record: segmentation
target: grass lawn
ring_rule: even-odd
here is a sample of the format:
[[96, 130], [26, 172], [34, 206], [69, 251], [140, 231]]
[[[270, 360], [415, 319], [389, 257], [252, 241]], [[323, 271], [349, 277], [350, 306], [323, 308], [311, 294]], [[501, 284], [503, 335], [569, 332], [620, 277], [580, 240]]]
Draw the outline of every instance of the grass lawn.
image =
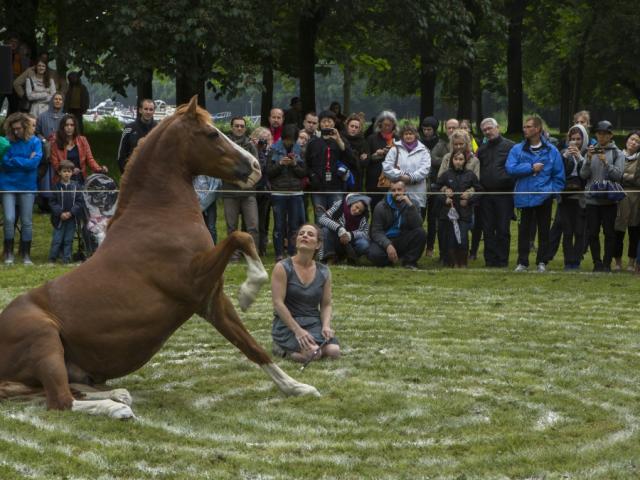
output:
[[[312, 363], [304, 372], [285, 360], [278, 362], [289, 374], [320, 389], [323, 398], [284, 398], [258, 367], [248, 361], [205, 322], [195, 317], [179, 330], [152, 361], [136, 373], [108, 384], [130, 389], [138, 419], [124, 422], [68, 412], [47, 412], [39, 400], [0, 402], [0, 479], [201, 479], [375, 478], [520, 479], [640, 479], [640, 406], [637, 388], [640, 382], [640, 321], [637, 313], [639, 278], [628, 274], [562, 273], [558, 257], [547, 274], [489, 271], [475, 265], [466, 271], [440, 270], [431, 259], [422, 259], [420, 271], [333, 266], [335, 325], [345, 355], [337, 361]], [[0, 267], [0, 308], [22, 292], [74, 267], [44, 265], [49, 240], [47, 215], [35, 215], [34, 267]], [[260, 343], [269, 347], [272, 310], [268, 287], [243, 319]], [[228, 266], [227, 289], [233, 297], [245, 274], [243, 264]]]

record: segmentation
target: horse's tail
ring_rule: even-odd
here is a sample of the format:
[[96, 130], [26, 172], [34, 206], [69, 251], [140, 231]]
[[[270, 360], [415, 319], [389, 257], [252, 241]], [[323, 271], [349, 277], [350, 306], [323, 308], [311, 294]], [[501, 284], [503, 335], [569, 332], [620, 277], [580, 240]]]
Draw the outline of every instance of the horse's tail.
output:
[[28, 396], [32, 395], [41, 394], [44, 390], [40, 387], [30, 387], [26, 385], [20, 383], [14, 382], [0, 382], [0, 400], [9, 399], [7, 398], [22, 396]]

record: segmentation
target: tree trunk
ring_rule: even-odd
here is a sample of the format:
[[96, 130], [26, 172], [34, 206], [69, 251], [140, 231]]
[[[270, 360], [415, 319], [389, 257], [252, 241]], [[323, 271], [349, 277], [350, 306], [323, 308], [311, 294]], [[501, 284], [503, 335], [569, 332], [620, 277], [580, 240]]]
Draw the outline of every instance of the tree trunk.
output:
[[298, 36], [300, 95], [302, 103], [303, 112], [316, 111], [315, 84], [315, 71], [316, 55], [315, 50], [318, 28], [324, 16], [324, 11], [322, 7], [315, 6], [302, 12], [298, 24]]
[[351, 109], [350, 103], [351, 101], [352, 71], [351, 59], [348, 55], [345, 60], [343, 74], [343, 98], [342, 113], [346, 116], [350, 115]]
[[176, 105], [180, 105], [189, 102], [194, 95], [198, 95], [198, 103], [201, 107], [206, 108], [206, 104], [204, 86], [204, 80], [199, 73], [201, 70], [201, 61], [200, 54], [196, 45], [186, 46], [178, 50], [180, 54], [176, 56]]
[[507, 65], [507, 75], [508, 89], [507, 93], [508, 101], [508, 126], [507, 133], [518, 133], [522, 132], [523, 102], [522, 65], [522, 27], [525, 8], [526, 0], [512, 0], [508, 6], [509, 21], [508, 26]]
[[[577, 62], [573, 90], [573, 96], [571, 104], [571, 109], [573, 113], [584, 109], [584, 107], [581, 103], [582, 89], [584, 70], [586, 51], [586, 45], [591, 34], [593, 22], [589, 21], [585, 30], [582, 35], [581, 41], [577, 55]], [[593, 19], [593, 15], [591, 15], [591, 19]]]
[[566, 64], [562, 64], [560, 76], [560, 122], [559, 129], [560, 133], [566, 133], [571, 125], [572, 120], [571, 117], [571, 101], [572, 97], [570, 75], [570, 71]]
[[436, 80], [436, 73], [435, 62], [432, 56], [432, 51], [430, 42], [423, 42], [420, 54], [421, 58], [420, 85], [420, 121], [426, 117], [434, 115]]
[[153, 71], [150, 69], [146, 69], [138, 78], [136, 83], [137, 91], [137, 105], [140, 105], [143, 99], [153, 99], [153, 89], [152, 85], [153, 75]]
[[471, 121], [472, 114], [473, 94], [473, 84], [472, 69], [466, 66], [458, 67], [458, 104], [457, 119], [467, 119]]
[[473, 91], [475, 102], [475, 119], [476, 129], [477, 133], [481, 135], [480, 125], [482, 121], [484, 116], [483, 107], [483, 95], [481, 83], [481, 78], [479, 74], [476, 74], [473, 78]]
[[273, 71], [273, 67], [271, 59], [269, 59], [263, 64], [262, 79], [261, 110], [261, 125], [267, 127], [269, 126], [269, 120], [270, 112], [273, 106], [274, 76]]

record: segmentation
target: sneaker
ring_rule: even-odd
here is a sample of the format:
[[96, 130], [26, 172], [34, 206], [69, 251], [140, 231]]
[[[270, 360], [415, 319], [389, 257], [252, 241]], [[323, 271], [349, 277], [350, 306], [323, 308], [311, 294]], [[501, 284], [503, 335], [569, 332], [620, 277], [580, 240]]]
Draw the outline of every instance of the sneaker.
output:
[[538, 273], [542, 273], [546, 272], [546, 265], [542, 262], [537, 265], [537, 271]]
[[515, 269], [514, 272], [526, 272], [528, 269], [528, 267], [524, 265], [520, 264], [518, 264]]

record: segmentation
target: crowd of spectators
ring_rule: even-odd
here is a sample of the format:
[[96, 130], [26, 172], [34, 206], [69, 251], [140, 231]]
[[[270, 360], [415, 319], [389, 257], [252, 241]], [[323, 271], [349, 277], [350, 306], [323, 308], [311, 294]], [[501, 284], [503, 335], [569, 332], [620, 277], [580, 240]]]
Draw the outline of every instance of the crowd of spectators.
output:
[[[324, 263], [367, 262], [381, 267], [398, 263], [413, 270], [422, 256], [433, 257], [437, 241], [440, 264], [463, 269], [475, 259], [483, 237], [485, 267], [508, 268], [511, 243], [511, 221], [518, 220], [516, 272], [528, 271], [530, 252], [535, 248], [535, 270], [544, 272], [562, 244], [565, 270], [577, 270], [589, 250], [595, 271], [623, 270], [624, 237], [628, 231], [627, 270], [640, 271], [638, 258], [640, 231], [640, 173], [640, 130], [628, 135], [621, 151], [614, 142], [611, 122], [600, 120], [591, 131], [589, 112], [578, 112], [565, 140], [550, 138], [539, 116], [525, 118], [522, 141], [516, 144], [502, 136], [496, 119], [486, 117], [479, 126], [482, 137], [474, 138], [469, 120], [451, 118], [442, 123], [446, 137], [439, 135], [440, 120], [430, 115], [416, 125], [399, 121], [391, 110], [381, 111], [369, 125], [363, 113], [345, 116], [338, 101], [319, 113], [303, 111], [299, 97], [293, 97], [288, 109], [272, 108], [266, 126], [249, 131], [244, 117], [232, 117], [230, 139], [258, 159], [264, 175], [253, 191], [243, 191], [230, 183], [204, 177], [194, 179], [206, 224], [216, 243], [218, 202], [222, 202], [227, 234], [241, 228], [252, 235], [261, 257], [267, 254], [270, 230], [276, 262], [294, 255], [298, 228], [313, 219], [323, 237], [319, 257]], [[64, 227], [64, 232], [55, 233], [57, 245], [49, 261], [68, 260], [69, 223], [79, 216], [75, 200], [66, 212], [66, 190], [81, 188], [89, 171], [108, 173], [108, 169], [95, 161], [87, 138], [83, 134], [82, 118], [88, 107], [88, 93], [77, 72], [70, 72], [66, 79], [50, 68], [48, 55], [42, 54], [32, 63], [16, 38], [11, 39], [14, 91], [7, 96], [8, 114], [1, 142], [0, 186], [4, 218], [4, 264], [13, 264], [16, 225], [20, 223], [20, 251], [24, 264], [31, 264], [32, 214], [35, 198], [44, 209], [55, 203], [54, 227]], [[142, 99], [135, 122], [125, 125], [116, 156], [122, 174], [137, 143], [156, 126], [154, 100]], [[35, 190], [49, 191], [36, 197]]]

